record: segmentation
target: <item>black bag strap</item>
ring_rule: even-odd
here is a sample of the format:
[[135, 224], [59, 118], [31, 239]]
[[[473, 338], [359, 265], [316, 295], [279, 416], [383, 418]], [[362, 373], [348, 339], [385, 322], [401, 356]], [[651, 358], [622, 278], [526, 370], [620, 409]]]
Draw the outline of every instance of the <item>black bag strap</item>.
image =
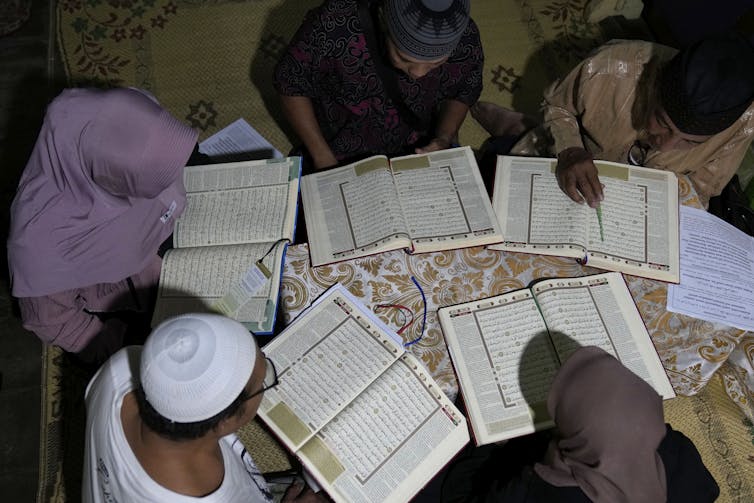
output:
[[738, 175], [734, 175], [722, 191], [720, 195], [711, 198], [709, 202], [708, 211], [726, 221], [749, 235], [754, 236], [754, 209], [751, 208], [748, 201], [741, 188]]
[[416, 130], [424, 132], [428, 129], [427, 125], [407, 106], [400, 93], [397, 78], [394, 71], [385, 64], [382, 48], [375, 29], [375, 22], [378, 18], [376, 10], [378, 2], [373, 2], [375, 12], [370, 7], [370, 0], [358, 0], [358, 15], [364, 34], [367, 47], [374, 63], [376, 72], [382, 83], [387, 95], [396, 107], [401, 120]]

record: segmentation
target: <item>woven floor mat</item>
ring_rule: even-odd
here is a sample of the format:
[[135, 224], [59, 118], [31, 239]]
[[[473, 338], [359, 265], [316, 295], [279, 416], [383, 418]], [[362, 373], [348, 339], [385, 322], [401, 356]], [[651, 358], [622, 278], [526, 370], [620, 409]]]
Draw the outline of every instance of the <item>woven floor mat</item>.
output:
[[[150, 0], [121, 2], [60, 0], [58, 10], [58, 43], [69, 81], [76, 85], [135, 86], [149, 90], [175, 115], [202, 132], [204, 138], [242, 116], [282, 152], [289, 152], [291, 143], [271, 81], [272, 68], [308, 9], [319, 4], [321, 0]], [[588, 24], [583, 19], [584, 0], [474, 0], [471, 14], [479, 26], [486, 58], [483, 99], [536, 114], [544, 86], [566, 72], [590, 50], [618, 33], [601, 25]], [[478, 148], [487, 134], [470, 118], [461, 129], [461, 142]]]
[[[321, 0], [134, 0], [130, 1], [80, 0], [57, 0], [57, 42], [70, 85], [134, 86], [150, 90], [172, 114], [200, 131], [203, 139], [242, 116], [279, 150], [287, 153], [295, 140], [289, 136], [271, 80], [273, 66], [307, 10], [319, 4]], [[536, 114], [544, 87], [571, 68], [593, 48], [608, 39], [621, 36], [618, 25], [586, 23], [583, 19], [584, 0], [473, 0], [472, 15], [480, 29], [485, 52], [484, 88], [482, 99]], [[84, 419], [83, 394], [88, 376], [71, 364], [59, 349], [47, 348], [44, 355], [40, 459], [39, 501], [80, 501]], [[741, 502], [752, 501], [753, 462], [746, 458], [754, 454], [751, 427], [721, 389], [711, 385], [695, 398], [678, 398], [666, 404], [667, 421], [694, 440], [721, 487], [721, 501]], [[242, 430], [240, 434], [262, 471], [281, 471], [291, 466], [287, 454], [256, 421]], [[477, 149], [487, 136], [471, 118], [462, 127], [460, 141]]]
[[665, 419], [675, 429], [682, 432], [694, 442], [705, 464], [710, 471], [720, 487], [720, 497], [717, 502], [744, 503], [754, 502], [754, 428], [742, 411], [728, 396], [725, 392], [720, 379], [716, 377], [699, 393], [691, 397], [678, 397], [664, 403]]

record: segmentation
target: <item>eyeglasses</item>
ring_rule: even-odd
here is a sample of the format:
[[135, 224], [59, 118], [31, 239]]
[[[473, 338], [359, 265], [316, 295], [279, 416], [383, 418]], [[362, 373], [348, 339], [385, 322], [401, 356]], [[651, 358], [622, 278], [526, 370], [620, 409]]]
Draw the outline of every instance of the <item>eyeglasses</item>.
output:
[[262, 388], [250, 394], [247, 398], [248, 400], [274, 387], [279, 384], [278, 376], [277, 371], [273, 362], [265, 354], [265, 374]]
[[643, 143], [639, 140], [636, 140], [630, 148], [628, 152], [628, 161], [630, 165], [637, 166], [643, 166], [646, 162], [647, 157], [649, 149], [649, 146]]

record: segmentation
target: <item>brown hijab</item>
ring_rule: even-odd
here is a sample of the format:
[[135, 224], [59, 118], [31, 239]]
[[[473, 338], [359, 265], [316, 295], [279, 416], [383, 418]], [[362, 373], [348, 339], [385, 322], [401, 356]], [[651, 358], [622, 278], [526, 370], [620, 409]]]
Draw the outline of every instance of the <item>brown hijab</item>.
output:
[[666, 433], [661, 398], [652, 387], [603, 350], [596, 347], [584, 347], [576, 351], [563, 365], [556, 376], [548, 397], [548, 410], [556, 425], [555, 433], [543, 461], [535, 465], [535, 471], [543, 479], [554, 486], [578, 486], [593, 501], [599, 503], [628, 502], [664, 502], [667, 498], [665, 469], [657, 449]]

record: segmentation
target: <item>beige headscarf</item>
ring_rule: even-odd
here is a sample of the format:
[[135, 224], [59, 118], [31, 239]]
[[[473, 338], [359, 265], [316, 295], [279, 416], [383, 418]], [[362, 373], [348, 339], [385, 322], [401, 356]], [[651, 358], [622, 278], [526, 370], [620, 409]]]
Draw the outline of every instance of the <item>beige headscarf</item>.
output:
[[585, 347], [578, 350], [566, 361], [557, 374], [548, 397], [548, 410], [556, 425], [555, 433], [543, 461], [535, 465], [535, 471], [544, 480], [555, 486], [578, 486], [593, 501], [599, 503], [624, 502], [628, 503], [663, 502], [667, 499], [665, 468], [656, 450], [666, 433], [661, 398], [648, 384], [603, 350], [595, 347]]

